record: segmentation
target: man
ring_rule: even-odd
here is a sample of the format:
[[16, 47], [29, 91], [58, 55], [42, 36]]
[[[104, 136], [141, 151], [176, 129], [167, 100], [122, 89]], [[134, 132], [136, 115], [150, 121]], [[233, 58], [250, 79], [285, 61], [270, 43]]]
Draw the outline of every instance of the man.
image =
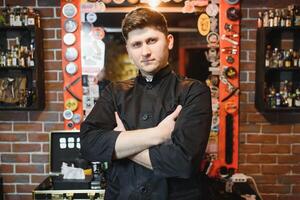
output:
[[139, 70], [139, 74], [135, 79], [109, 84], [102, 93], [100, 98], [87, 118], [81, 125], [81, 134], [82, 154], [88, 161], [108, 161], [110, 165], [108, 177], [108, 186], [105, 193], [105, 199], [119, 200], [138, 199], [164, 200], [165, 199], [180, 200], [184, 199], [189, 200], [199, 199], [200, 193], [200, 188], [197, 178], [199, 164], [205, 151], [209, 135], [211, 120], [211, 100], [209, 88], [197, 80], [181, 78], [173, 72], [168, 64], [169, 52], [172, 48], [174, 39], [172, 35], [168, 33], [166, 20], [160, 13], [146, 8], [137, 8], [126, 15], [122, 23], [122, 32], [126, 42], [126, 46], [129, 56]]

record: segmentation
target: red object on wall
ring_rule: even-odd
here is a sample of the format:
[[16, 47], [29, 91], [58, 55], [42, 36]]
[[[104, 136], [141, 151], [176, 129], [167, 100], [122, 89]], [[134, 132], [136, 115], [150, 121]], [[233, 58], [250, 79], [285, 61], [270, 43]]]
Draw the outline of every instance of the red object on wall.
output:
[[[81, 22], [80, 17], [80, 0], [74, 0], [70, 2], [77, 8], [77, 12], [75, 16], [70, 19], [72, 19], [77, 22], [77, 29], [72, 33], [76, 36], [76, 41], [72, 46], [68, 46], [62, 41], [61, 46], [62, 44], [62, 67], [64, 82], [63, 86], [64, 88], [64, 102], [71, 98], [75, 98], [66, 90], [66, 87], [71, 86], [70, 87], [69, 89], [73, 94], [81, 99], [82, 100], [78, 102], [77, 110], [73, 111], [73, 114], [78, 114], [82, 117], [83, 116], [82, 101], [83, 92], [82, 92], [81, 69], [81, 62], [80, 39]], [[69, 62], [65, 57], [65, 54], [68, 47], [72, 47], [76, 48], [78, 52], [78, 56], [76, 60], [72, 61], [77, 65], [78, 69], [77, 68], [77, 73], [73, 75], [68, 75], [70, 74], [66, 73], [65, 68]], [[65, 23], [68, 18], [66, 17], [61, 13], [61, 29], [62, 39], [66, 33], [67, 33], [64, 27]], [[64, 119], [64, 129], [70, 130], [71, 129], [80, 129], [80, 124], [74, 124], [74, 127], [68, 127], [68, 123], [69, 123], [73, 120], [68, 120]], [[63, 10], [64, 5], [68, 3], [67, 1], [61, 1], [61, 11]], [[70, 85], [70, 83], [74, 82], [76, 79], [80, 79], [74, 85], [70, 86]], [[66, 108], [64, 103], [64, 105], [64, 111]]]

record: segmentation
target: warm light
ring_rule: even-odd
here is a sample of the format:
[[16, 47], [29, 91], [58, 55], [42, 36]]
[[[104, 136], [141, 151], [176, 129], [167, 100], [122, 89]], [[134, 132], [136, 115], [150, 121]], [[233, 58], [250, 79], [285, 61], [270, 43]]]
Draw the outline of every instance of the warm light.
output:
[[161, 2], [160, 0], [148, 0], [148, 5], [149, 3], [150, 7], [154, 8], [158, 7]]

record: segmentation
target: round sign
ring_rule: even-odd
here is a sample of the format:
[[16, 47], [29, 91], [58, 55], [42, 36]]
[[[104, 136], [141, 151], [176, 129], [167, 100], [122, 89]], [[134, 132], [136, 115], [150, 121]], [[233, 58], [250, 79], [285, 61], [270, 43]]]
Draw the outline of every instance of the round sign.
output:
[[64, 24], [64, 30], [69, 33], [75, 32], [77, 28], [77, 22], [75, 20], [71, 19], [67, 19]]
[[225, 0], [227, 3], [233, 5], [238, 3], [240, 1], [238, 0]]
[[66, 33], [63, 38], [64, 43], [67, 45], [69, 45], [69, 46], [74, 44], [76, 40], [76, 38], [74, 34], [72, 33]]
[[218, 14], [219, 10], [219, 8], [217, 4], [209, 3], [211, 4], [208, 4], [206, 8], [206, 12], [209, 16], [214, 17]]
[[105, 36], [105, 32], [103, 28], [99, 27], [95, 27], [92, 29], [93, 37], [97, 40], [102, 40]]
[[66, 50], [65, 54], [65, 58], [69, 61], [72, 62], [70, 61], [74, 61], [76, 60], [78, 56], [78, 52], [76, 48], [72, 47], [68, 47]]
[[76, 64], [77, 63], [71, 62], [69, 63], [68, 63], [65, 69], [66, 71], [69, 75], [73, 75], [77, 73], [78, 68]]
[[73, 98], [70, 98], [66, 100], [65, 103], [65, 108], [69, 110], [74, 111], [78, 108], [78, 101], [77, 100]]
[[63, 114], [64, 119], [68, 120], [72, 119], [73, 115], [73, 112], [70, 110], [68, 109], [64, 111]]
[[91, 13], [88, 13], [86, 17], [87, 21], [88, 22], [92, 24], [92, 23], [96, 22], [97, 18], [97, 15], [93, 12], [89, 12]]
[[79, 114], [74, 114], [72, 118], [72, 120], [75, 124], [79, 124], [81, 121], [81, 115]]
[[203, 13], [199, 16], [198, 21], [198, 23], [197, 24], [199, 33], [203, 36], [206, 36], [210, 31], [210, 19], [208, 15], [204, 13]]
[[77, 9], [75, 5], [71, 3], [68, 3], [64, 5], [62, 9], [62, 12], [65, 17], [69, 18], [73, 18], [77, 13]]

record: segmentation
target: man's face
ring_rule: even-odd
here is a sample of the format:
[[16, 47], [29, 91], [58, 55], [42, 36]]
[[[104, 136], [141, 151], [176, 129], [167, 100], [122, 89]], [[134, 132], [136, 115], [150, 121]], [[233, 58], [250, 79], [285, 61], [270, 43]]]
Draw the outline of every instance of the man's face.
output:
[[140, 71], [144, 75], [153, 75], [168, 64], [169, 51], [173, 46], [173, 36], [171, 35], [165, 36], [162, 32], [150, 27], [146, 27], [141, 29], [136, 29], [128, 33], [128, 38], [126, 42], [126, 46], [129, 56]]

